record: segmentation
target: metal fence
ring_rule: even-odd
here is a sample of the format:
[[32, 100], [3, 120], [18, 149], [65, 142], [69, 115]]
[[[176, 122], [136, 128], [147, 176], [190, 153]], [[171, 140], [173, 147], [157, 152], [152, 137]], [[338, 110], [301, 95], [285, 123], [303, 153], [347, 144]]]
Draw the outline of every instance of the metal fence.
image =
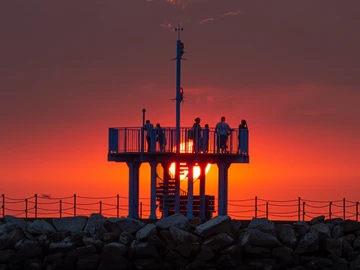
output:
[[[117, 128], [109, 128], [109, 153], [126, 153], [149, 152], [159, 152], [176, 153], [176, 129], [172, 127], [165, 127], [160, 129], [155, 128], [148, 132], [144, 129], [140, 127], [121, 127]], [[235, 154], [249, 155], [248, 143], [249, 131], [245, 129], [233, 129], [223, 136], [219, 136], [214, 128], [203, 129], [200, 131], [191, 127], [184, 127], [180, 129], [180, 153], [208, 153], [216, 154], [220, 153]]]
[[[128, 198], [117, 195], [106, 197], [90, 197], [74, 195], [60, 198], [55, 198], [44, 195], [36, 195], [26, 198], [16, 198], [8, 197], [2, 194], [2, 216], [8, 215], [26, 218], [46, 218], [65, 217], [81, 215], [88, 216], [93, 213], [99, 213], [107, 217], [116, 217], [127, 216], [128, 212]], [[323, 214], [328, 219], [338, 218], [358, 220], [359, 216], [359, 202], [351, 201], [344, 198], [342, 199], [330, 201], [323, 201], [311, 200], [299, 198], [291, 200], [266, 200], [255, 196], [254, 198], [228, 201], [228, 215], [234, 219], [243, 220], [249, 220], [255, 217], [265, 217], [272, 220], [299, 220], [308, 221]], [[150, 204], [148, 204], [150, 198], [139, 198], [140, 202], [139, 209], [139, 214], [140, 218], [148, 218], [150, 214]], [[158, 212], [158, 218], [162, 214]]]

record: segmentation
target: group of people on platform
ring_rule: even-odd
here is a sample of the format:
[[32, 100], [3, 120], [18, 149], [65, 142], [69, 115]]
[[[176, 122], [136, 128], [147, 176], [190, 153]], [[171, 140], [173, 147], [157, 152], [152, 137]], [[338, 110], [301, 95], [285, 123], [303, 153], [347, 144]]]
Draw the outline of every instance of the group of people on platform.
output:
[[160, 150], [160, 152], [165, 152], [166, 141], [165, 130], [165, 129], [161, 127], [159, 123], [156, 124], [156, 128], [154, 130], [154, 127], [152, 123], [150, 123], [150, 120], [146, 120], [146, 122], [144, 126], [143, 127], [144, 130], [146, 130], [146, 137], [148, 148], [148, 152], [151, 152], [151, 142], [152, 132], [156, 131], [155, 132], [156, 143], [157, 142], [158, 142]]
[[[192, 148], [192, 153], [200, 153], [198, 152], [208, 153], [209, 149], [209, 134], [210, 132], [208, 123], [207, 125], [206, 123], [203, 129], [200, 124], [201, 119], [198, 117], [193, 121], [195, 122], [192, 127], [192, 129], [188, 130], [187, 139], [191, 140], [193, 141]], [[150, 122], [150, 120], [146, 120], [143, 130], [146, 130], [146, 137], [148, 148], [148, 152], [151, 152], [151, 139], [154, 138], [159, 145], [160, 152], [165, 152], [166, 140], [165, 131], [158, 122], [155, 128]], [[228, 123], [225, 122], [226, 118], [221, 116], [221, 121], [217, 123], [215, 127], [216, 140], [217, 150], [216, 148], [217, 153], [229, 153], [227, 144], [229, 136], [234, 129], [231, 129]], [[239, 130], [244, 129], [248, 129], [247, 122], [243, 119], [239, 126]], [[238, 153], [240, 150], [241, 134], [239, 131], [238, 137]]]

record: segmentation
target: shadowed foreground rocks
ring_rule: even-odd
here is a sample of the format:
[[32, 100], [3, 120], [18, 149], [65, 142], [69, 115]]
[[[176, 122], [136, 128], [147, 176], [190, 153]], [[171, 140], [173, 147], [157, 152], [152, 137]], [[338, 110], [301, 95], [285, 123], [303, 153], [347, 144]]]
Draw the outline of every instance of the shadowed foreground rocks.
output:
[[42, 269], [46, 270], [75, 269], [83, 270], [148, 269], [288, 269], [296, 270], [313, 269], [360, 269], [360, 222], [339, 219], [325, 220], [323, 215], [308, 222], [297, 222], [290, 224], [275, 224], [267, 219], [252, 219], [247, 227], [227, 216], [218, 216], [202, 224], [198, 220], [188, 221], [181, 213], [160, 220], [153, 224], [146, 224], [137, 220], [125, 218], [106, 218], [98, 214], [93, 214], [89, 217], [54, 218], [51, 223], [41, 219], [30, 222], [10, 216], [4, 218], [5, 223], [0, 223], [0, 270], [9, 269]]

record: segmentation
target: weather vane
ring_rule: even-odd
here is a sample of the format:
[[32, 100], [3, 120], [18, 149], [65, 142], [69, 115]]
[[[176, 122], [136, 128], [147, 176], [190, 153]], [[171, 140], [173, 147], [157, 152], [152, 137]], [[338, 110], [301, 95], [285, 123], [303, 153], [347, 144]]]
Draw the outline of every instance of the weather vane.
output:
[[183, 31], [183, 28], [180, 27], [180, 23], [176, 29], [175, 27], [175, 31], [179, 32], [178, 33], [178, 40], [180, 40], [180, 32]]

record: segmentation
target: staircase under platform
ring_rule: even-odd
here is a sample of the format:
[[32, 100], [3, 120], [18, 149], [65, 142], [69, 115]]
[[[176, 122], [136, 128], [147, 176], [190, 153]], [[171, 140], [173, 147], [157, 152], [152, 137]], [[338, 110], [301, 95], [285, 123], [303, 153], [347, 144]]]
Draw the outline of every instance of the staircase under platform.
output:
[[[156, 169], [157, 173], [156, 188], [156, 199], [158, 203], [159, 209], [164, 217], [171, 215], [175, 213], [175, 175], [169, 173], [170, 168], [167, 168], [166, 173], [164, 172], [164, 168], [159, 164]], [[215, 211], [215, 196], [211, 195], [205, 195], [205, 219], [211, 219], [213, 214]], [[180, 188], [180, 213], [186, 216], [187, 214], [188, 191]], [[200, 216], [200, 195], [193, 195], [193, 214], [195, 218]], [[186, 163], [180, 163], [179, 169], [181, 175], [185, 176], [187, 174], [188, 168]], [[194, 184], [197, 180], [199, 179], [194, 179]], [[181, 182], [188, 178], [185, 177]]]

